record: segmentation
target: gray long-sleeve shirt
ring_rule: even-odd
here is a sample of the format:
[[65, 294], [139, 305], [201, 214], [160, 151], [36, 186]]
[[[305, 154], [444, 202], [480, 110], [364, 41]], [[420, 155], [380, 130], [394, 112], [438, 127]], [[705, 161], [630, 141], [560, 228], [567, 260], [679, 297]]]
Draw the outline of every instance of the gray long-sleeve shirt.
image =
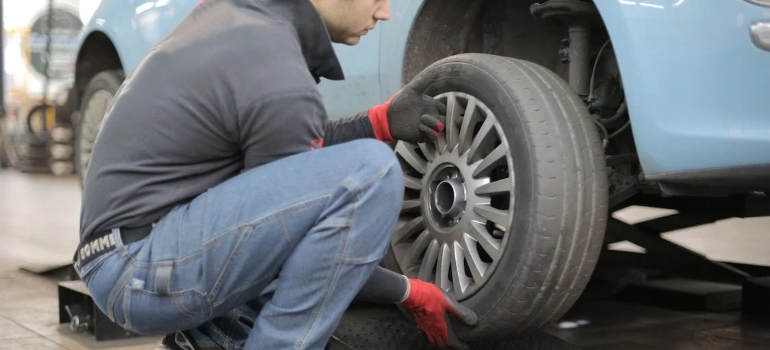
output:
[[334, 80], [344, 79], [343, 73], [322, 20], [309, 0], [208, 0], [197, 7], [163, 40], [154, 48], [127, 78], [114, 98], [94, 147], [85, 181], [81, 218], [81, 242], [97, 232], [103, 232], [115, 227], [138, 227], [157, 221], [175, 206], [189, 201], [198, 195], [245, 170], [320, 146], [322, 141], [327, 145], [364, 137], [376, 137], [366, 111], [344, 119], [328, 120], [317, 85], [321, 77]]

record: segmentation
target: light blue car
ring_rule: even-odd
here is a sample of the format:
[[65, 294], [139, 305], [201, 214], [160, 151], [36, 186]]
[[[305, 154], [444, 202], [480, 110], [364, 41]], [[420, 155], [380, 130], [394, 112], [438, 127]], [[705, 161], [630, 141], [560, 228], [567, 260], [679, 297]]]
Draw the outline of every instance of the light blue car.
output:
[[[393, 144], [404, 168], [405, 202], [385, 266], [435, 283], [478, 312], [482, 320], [477, 327], [460, 329], [466, 340], [507, 338], [541, 328], [560, 318], [583, 292], [605, 243], [605, 231], [617, 224], [609, 213], [634, 204], [649, 203], [680, 209], [708, 199], [709, 203], [766, 196], [770, 187], [770, 0], [392, 0], [392, 20], [380, 24], [355, 47], [335, 46], [348, 79], [320, 84], [330, 118], [352, 114], [389, 99], [407, 81], [423, 70], [436, 71], [438, 79], [427, 93], [448, 103], [447, 131], [433, 144]], [[90, 152], [112, 95], [145, 54], [195, 6], [198, 0], [104, 0], [81, 34], [74, 90], [80, 104], [77, 156], [80, 173], [87, 167]]]

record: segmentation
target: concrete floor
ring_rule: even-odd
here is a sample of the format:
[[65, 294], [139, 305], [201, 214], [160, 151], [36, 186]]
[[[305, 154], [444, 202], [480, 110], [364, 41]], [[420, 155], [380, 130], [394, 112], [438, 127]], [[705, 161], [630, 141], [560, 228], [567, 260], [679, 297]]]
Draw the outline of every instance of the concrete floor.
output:
[[67, 324], [59, 325], [57, 286], [55, 281], [21, 271], [22, 267], [33, 269], [66, 264], [71, 258], [78, 241], [80, 190], [75, 177], [59, 177], [23, 174], [12, 170], [0, 170], [0, 238], [3, 242], [0, 246], [0, 350], [109, 349], [136, 350], [152, 350], [160, 342], [158, 337], [96, 343], [89, 335], [72, 333]]
[[[89, 335], [72, 334], [67, 325], [58, 325], [58, 304], [56, 282], [21, 271], [21, 267], [34, 268], [61, 265], [69, 262], [78, 240], [80, 190], [75, 177], [61, 177], [22, 174], [13, 170], [0, 170], [0, 237], [4, 241], [0, 246], [0, 349], [71, 349], [96, 349], [153, 350], [159, 341], [158, 337], [96, 343]], [[748, 264], [770, 265], [770, 218], [724, 220], [711, 225], [665, 234], [665, 237], [715, 259]], [[632, 208], [615, 214], [620, 219], [630, 223], [657, 216], [666, 215], [665, 211], [646, 208]], [[621, 249], [633, 249], [633, 246], [620, 244]]]

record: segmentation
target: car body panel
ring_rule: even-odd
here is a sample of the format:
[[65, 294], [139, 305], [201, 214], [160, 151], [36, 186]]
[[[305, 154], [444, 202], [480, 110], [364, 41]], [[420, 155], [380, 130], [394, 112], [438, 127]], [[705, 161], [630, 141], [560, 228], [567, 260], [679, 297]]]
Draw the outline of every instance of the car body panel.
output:
[[762, 50], [752, 43], [749, 26], [758, 20], [770, 20], [770, 8], [757, 6], [742, 0], [650, 0], [636, 1], [615, 0], [596, 2], [610, 34], [623, 78], [636, 145], [645, 174], [652, 175], [765, 164], [770, 164], [770, 53]]
[[[758, 20], [770, 20], [770, 8], [755, 5], [743, 0], [597, 0], [596, 4], [609, 31], [622, 74], [636, 145], [645, 175], [661, 175], [712, 169], [770, 164], [770, 100], [765, 98], [770, 90], [770, 52], [762, 51], [752, 43], [748, 28]], [[334, 45], [346, 76], [346, 81], [324, 81], [319, 85], [329, 116], [335, 118], [351, 114], [387, 100], [402, 87], [405, 52], [411, 29], [424, 4], [424, 0], [400, 0], [391, 2], [391, 20], [381, 23], [356, 46]], [[128, 74], [156, 42], [166, 35], [198, 2], [193, 0], [105, 0], [85, 28], [83, 37], [92, 31], [102, 31], [113, 40]]]
[[386, 96], [390, 96], [394, 94], [402, 87], [403, 83], [404, 60], [406, 53], [407, 44], [411, 30], [425, 2], [424, 0], [402, 0], [398, 1], [391, 1], [391, 20], [379, 24], [381, 33], [380, 52], [380, 83], [383, 92]]
[[364, 110], [387, 100], [382, 93], [378, 81], [380, 76], [379, 67], [379, 51], [382, 47], [380, 43], [381, 30], [373, 30], [363, 38], [357, 46], [347, 46], [334, 43], [334, 47], [343, 68], [346, 80], [340, 81], [323, 80], [319, 87], [328, 114], [331, 119], [349, 115]]

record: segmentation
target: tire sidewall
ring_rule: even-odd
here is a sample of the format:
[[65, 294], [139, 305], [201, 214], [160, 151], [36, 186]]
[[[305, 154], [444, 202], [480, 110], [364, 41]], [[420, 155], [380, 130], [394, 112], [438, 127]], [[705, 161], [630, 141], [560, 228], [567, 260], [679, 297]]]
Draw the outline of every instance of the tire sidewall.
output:
[[81, 151], [82, 153], [81, 137], [84, 128], [88, 121], [85, 120], [87, 114], [85, 112], [89, 102], [96, 92], [101, 91], [108, 91], [114, 98], [125, 78], [125, 76], [122, 70], [110, 70], [98, 73], [90, 80], [85, 90], [78, 110], [79, 116], [78, 124], [75, 130], [76, 137], [75, 148], [75, 158], [76, 170], [80, 184], [82, 186], [86, 175], [81, 171]]

